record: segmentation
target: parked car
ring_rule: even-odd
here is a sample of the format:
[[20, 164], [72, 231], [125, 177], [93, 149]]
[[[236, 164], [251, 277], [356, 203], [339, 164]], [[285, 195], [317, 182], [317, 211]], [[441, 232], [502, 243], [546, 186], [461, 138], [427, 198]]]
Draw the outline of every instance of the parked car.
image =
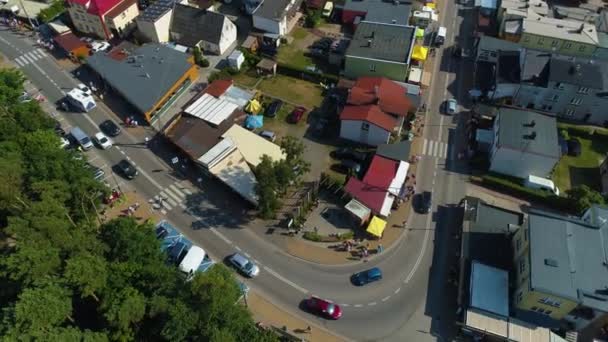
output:
[[431, 211], [432, 205], [432, 193], [427, 191], [425, 191], [415, 196], [414, 202], [415, 209], [418, 213], [423, 214], [427, 214]]
[[325, 37], [313, 43], [310, 47], [311, 49], [315, 49], [328, 50], [331, 46], [334, 40], [328, 37]]
[[112, 121], [111, 120], [107, 120], [102, 122], [99, 126], [102, 132], [103, 132], [109, 136], [114, 137], [118, 136], [121, 132], [121, 130], [119, 126]]
[[354, 150], [350, 148], [339, 148], [331, 153], [332, 156], [337, 159], [349, 159], [353, 160], [357, 162], [364, 162], [367, 158], [367, 153]]
[[458, 104], [456, 99], [455, 98], [451, 98], [445, 102], [445, 112], [448, 114], [455, 114], [457, 110], [457, 106]]
[[329, 301], [320, 298], [315, 296], [311, 296], [310, 298], [306, 300], [306, 306], [308, 310], [315, 314], [331, 319], [338, 320], [342, 315], [342, 311], [339, 305]]
[[123, 159], [116, 165], [117, 167], [123, 174], [127, 179], [133, 179], [138, 175], [138, 171], [137, 170], [128, 160], [124, 159]]
[[372, 282], [382, 280], [382, 271], [377, 267], [375, 267], [361, 272], [359, 272], [352, 275], [351, 279], [354, 284], [358, 286], [362, 286]]
[[91, 45], [91, 50], [94, 54], [95, 53], [103, 51], [107, 51], [111, 46], [111, 44], [105, 41], [99, 41], [97, 42], [93, 42]]
[[358, 163], [354, 161], [349, 159], [344, 159], [346, 160], [342, 160], [340, 164], [338, 164], [337, 168], [342, 172], [349, 174], [350, 173], [359, 174], [361, 170], [361, 165]]
[[95, 134], [93, 139], [94, 141], [100, 148], [105, 149], [111, 148], [113, 143], [111, 139], [107, 137], [104, 133], [100, 132], [99, 132]]
[[259, 273], [259, 267], [256, 265], [246, 257], [239, 253], [234, 253], [229, 259], [230, 263], [241, 272], [245, 275], [251, 278], [256, 277]]
[[81, 83], [77, 85], [77, 89], [79, 89], [83, 93], [89, 96], [93, 95], [92, 94], [92, 90], [84, 84], [82, 83]]
[[264, 114], [265, 114], [265, 116], [272, 118], [276, 117], [276, 116], [278, 112], [281, 108], [283, 104], [284, 103], [280, 100], [274, 100], [267, 108]]
[[306, 110], [304, 107], [296, 107], [290, 114], [288, 117], [288, 122], [293, 123], [295, 124], [299, 122], [303, 116]]
[[581, 144], [579, 140], [577, 139], [571, 139], [567, 141], [568, 149], [568, 155], [573, 156], [579, 156], [582, 152]]
[[271, 131], [266, 130], [259, 133], [260, 136], [271, 142], [274, 142], [276, 139], [276, 134], [272, 131]]

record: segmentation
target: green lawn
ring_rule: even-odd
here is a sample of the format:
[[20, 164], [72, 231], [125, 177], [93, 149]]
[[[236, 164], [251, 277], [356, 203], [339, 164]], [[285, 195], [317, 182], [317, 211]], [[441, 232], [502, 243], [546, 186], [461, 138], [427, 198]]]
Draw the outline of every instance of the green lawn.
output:
[[[586, 135], [578, 135], [570, 131], [570, 138], [576, 138], [580, 140], [581, 144], [581, 155], [577, 157], [569, 156], [563, 156], [557, 165], [552, 178], [562, 193], [574, 186], [586, 184], [597, 191], [600, 187], [599, 166], [608, 152], [608, 140], [606, 136], [602, 134], [596, 134], [592, 136]], [[560, 125], [562, 129], [570, 126]]]
[[257, 89], [268, 95], [279, 98], [292, 103], [303, 106], [310, 110], [321, 105], [323, 99], [322, 90], [317, 84], [299, 79], [277, 74], [276, 76], [265, 79], [259, 83]]
[[234, 82], [238, 85], [249, 89], [253, 88], [258, 80], [258, 76], [253, 68], [252, 69], [243, 71], [236, 75], [232, 78]]
[[314, 65], [312, 59], [304, 55], [307, 47], [311, 42], [309, 38], [310, 33], [306, 30], [300, 27], [294, 29], [291, 35], [294, 39], [291, 43], [280, 46], [277, 56], [277, 62], [289, 65], [295, 68], [302, 69], [307, 66]]

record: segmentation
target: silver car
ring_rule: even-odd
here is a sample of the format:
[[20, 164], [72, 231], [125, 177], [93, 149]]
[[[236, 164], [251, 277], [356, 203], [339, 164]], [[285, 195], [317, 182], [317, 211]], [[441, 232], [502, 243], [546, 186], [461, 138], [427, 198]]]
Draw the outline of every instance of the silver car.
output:
[[234, 253], [229, 259], [230, 263], [241, 272], [245, 275], [252, 278], [259, 274], [259, 267], [252, 262], [246, 257], [238, 253]]

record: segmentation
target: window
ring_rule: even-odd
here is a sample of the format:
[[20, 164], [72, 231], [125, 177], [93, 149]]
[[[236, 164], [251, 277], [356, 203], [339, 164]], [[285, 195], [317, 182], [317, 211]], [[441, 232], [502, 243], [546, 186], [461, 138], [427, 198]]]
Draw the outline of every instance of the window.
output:
[[541, 46], [542, 46], [544, 42], [544, 38], [539, 38], [538, 41], [538, 45]]
[[524, 234], [524, 239], [527, 243], [528, 239], [528, 228], [525, 228], [524, 231], [523, 236]]
[[126, 13], [124, 12], [122, 13], [121, 14], [121, 18], [125, 18], [126, 17]]
[[558, 41], [557, 40], [553, 40], [551, 43], [552, 48], [553, 47], [556, 47], [558, 45]]
[[518, 292], [516, 300], [517, 303], [521, 302], [523, 298], [523, 292], [519, 291], [521, 292]]
[[589, 90], [589, 88], [585, 87], [579, 87], [578, 91], [577, 92], [581, 94], [587, 94]]
[[519, 266], [519, 272], [522, 273], [526, 270], [526, 267], [525, 260], [523, 257], [520, 261]]
[[582, 103], [582, 99], [578, 98], [572, 98], [570, 102], [570, 104], [575, 105], [580, 105]]
[[521, 239], [522, 238], [517, 238], [516, 243], [516, 251], [519, 251], [521, 247], [522, 242]]
[[556, 101], [559, 99], [559, 95], [555, 94], [553, 95], [552, 96], [550, 100], [555, 102]]
[[575, 110], [573, 109], [567, 109], [565, 113], [566, 116], [574, 116], [575, 112]]
[[572, 44], [570, 43], [566, 43], [565, 46], [566, 49], [570, 49], [572, 46]]
[[374, 64], [370, 65], [370, 70], [371, 72], [375, 72], [376, 70], [376, 66], [377, 65]]
[[369, 131], [370, 126], [369, 123], [364, 122], [363, 124], [362, 122], [361, 129], [361, 130], [365, 131]]
[[564, 88], [563, 84], [560, 82], [556, 82], [554, 88], [556, 89], [563, 90]]
[[525, 36], [527, 37], [524, 37], [523, 42], [529, 42], [530, 38], [529, 40], [529, 37]]
[[586, 48], [584, 45], [582, 46], [581, 46], [577, 49], [581, 52], [584, 52]]

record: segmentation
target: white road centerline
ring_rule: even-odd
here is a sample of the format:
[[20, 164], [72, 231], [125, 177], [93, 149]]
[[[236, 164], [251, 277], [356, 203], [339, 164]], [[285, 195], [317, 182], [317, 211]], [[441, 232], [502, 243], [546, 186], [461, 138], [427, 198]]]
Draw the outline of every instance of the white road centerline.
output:
[[176, 193], [177, 195], [183, 199], [187, 198], [185, 197], [187, 196], [174, 185], [176, 184], [171, 184], [169, 187], [172, 191]]
[[427, 139], [423, 139], [423, 149], [422, 147], [423, 154], [426, 154], [427, 149], [427, 145], [428, 141]]
[[398, 294], [400, 292], [401, 288], [397, 288], [394, 292], [394, 294]]
[[285, 278], [266, 266], [264, 266], [264, 270], [275, 277], [293, 287], [297, 290], [305, 294], [309, 291], [305, 289]]
[[367, 304], [369, 305], [367, 306], [373, 306], [377, 305], [377, 302], [372, 302]]
[[356, 304], [353, 306], [359, 308], [364, 306], [361, 304]]
[[390, 299], [391, 296], [389, 296], [382, 298], [382, 300], [380, 301], [385, 302]]

